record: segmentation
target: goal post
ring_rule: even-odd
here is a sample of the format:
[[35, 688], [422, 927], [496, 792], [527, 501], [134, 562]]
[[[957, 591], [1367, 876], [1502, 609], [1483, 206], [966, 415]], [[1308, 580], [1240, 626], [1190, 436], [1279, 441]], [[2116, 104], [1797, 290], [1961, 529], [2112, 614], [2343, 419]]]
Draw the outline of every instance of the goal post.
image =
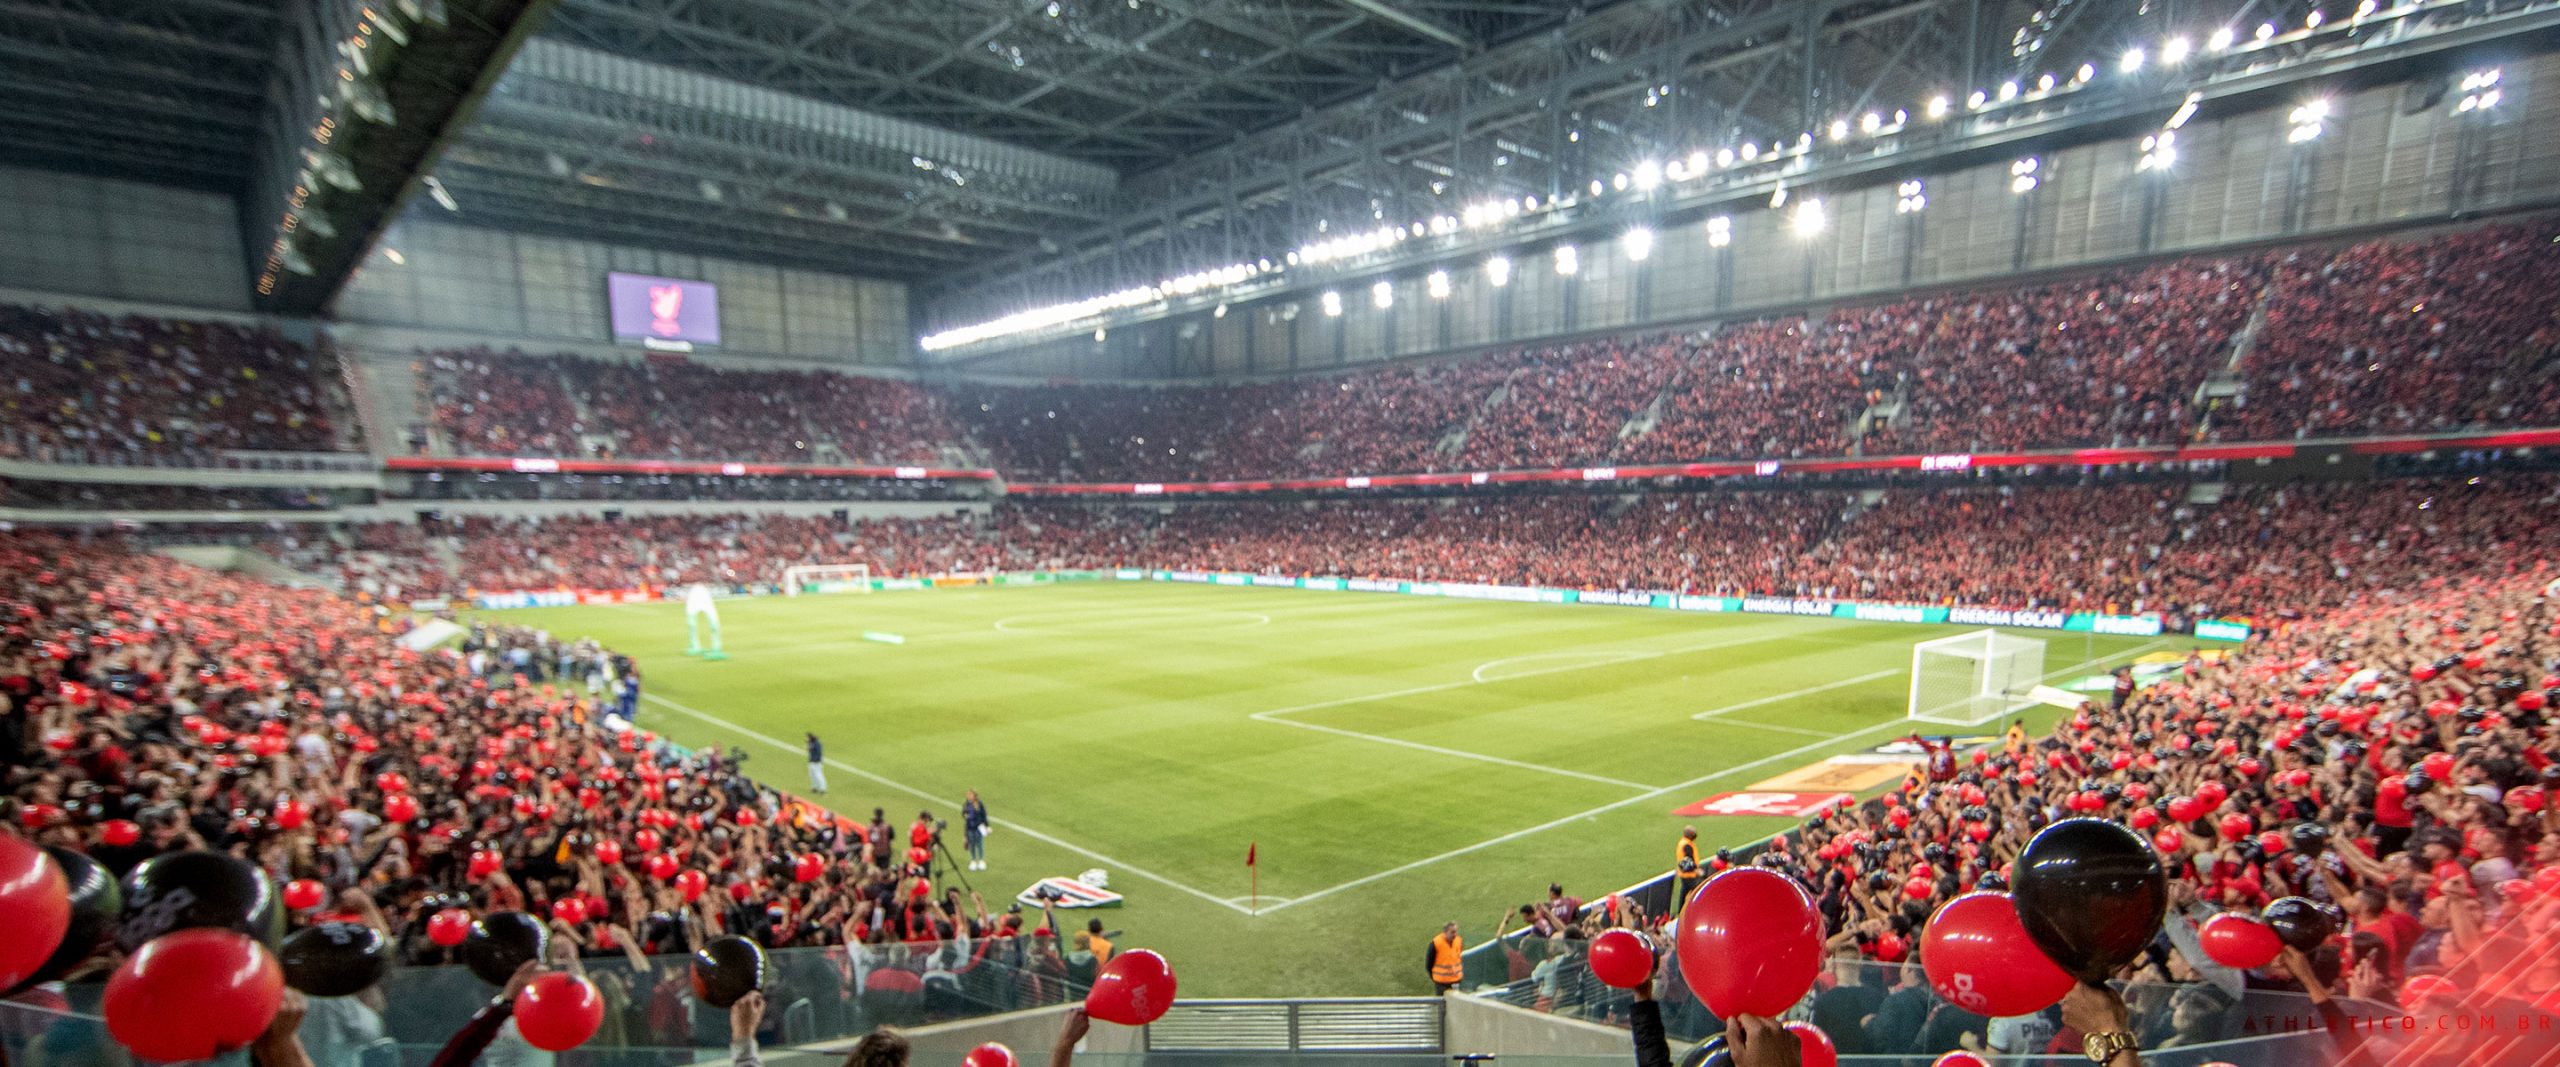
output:
[[797, 596], [806, 593], [837, 593], [844, 592], [867, 593], [874, 591], [871, 568], [866, 564], [810, 564], [790, 566], [784, 571], [781, 585], [785, 596]]
[[2042, 682], [2045, 641], [1986, 629], [1914, 644], [1908, 719], [1958, 725], [1980, 725], [2036, 702], [2033, 692]]

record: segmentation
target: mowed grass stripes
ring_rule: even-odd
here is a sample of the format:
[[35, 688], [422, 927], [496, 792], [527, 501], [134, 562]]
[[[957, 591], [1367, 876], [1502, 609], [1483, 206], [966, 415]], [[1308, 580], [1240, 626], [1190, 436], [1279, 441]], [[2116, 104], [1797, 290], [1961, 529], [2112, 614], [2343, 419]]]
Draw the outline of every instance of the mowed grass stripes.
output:
[[[744, 745], [756, 776], [790, 791], [806, 786], [796, 745], [804, 729], [825, 738], [831, 757], [880, 780], [834, 769], [830, 804], [859, 818], [882, 806], [898, 824], [978, 788], [1002, 824], [974, 886], [996, 907], [1036, 878], [1106, 867], [1129, 904], [1105, 921], [1174, 959], [1188, 994], [1334, 995], [1420, 992], [1419, 944], [1450, 918], [1481, 940], [1501, 911], [1539, 896], [1550, 879], [1591, 897], [1664, 870], [1680, 820], [1672, 808], [1898, 734], [1913, 643], [1964, 629], [1765, 616], [1695, 615], [1622, 608], [1470, 602], [1359, 593], [1106, 583], [723, 601], [727, 662], [685, 658], [681, 607], [666, 603], [503, 612], [564, 638], [593, 637], [640, 660], [646, 681], [642, 723], [688, 745]], [[2140, 639], [2047, 635], [2047, 670], [2158, 645]], [[1778, 819], [1695, 819], [1710, 849], [1784, 828]], [[1246, 846], [1260, 847], [1262, 910], [1249, 915]], [[864, 630], [903, 634], [903, 646], [861, 640]]]

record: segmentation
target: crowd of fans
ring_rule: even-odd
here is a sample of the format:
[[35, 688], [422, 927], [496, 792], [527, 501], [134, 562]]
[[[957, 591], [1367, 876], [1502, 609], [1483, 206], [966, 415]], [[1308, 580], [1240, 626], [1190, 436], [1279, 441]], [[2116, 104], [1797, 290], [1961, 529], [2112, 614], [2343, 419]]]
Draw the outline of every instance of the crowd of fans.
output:
[[[459, 650], [410, 651], [393, 640], [405, 616], [318, 591], [290, 590], [129, 550], [120, 543], [18, 533], [0, 535], [0, 599], [10, 623], [0, 641], [0, 815], [35, 842], [85, 852], [118, 876], [153, 856], [194, 848], [233, 853], [277, 880], [317, 879], [329, 898], [302, 921], [356, 921], [379, 927], [412, 966], [455, 961], [427, 932], [430, 915], [449, 906], [547, 915], [555, 951], [584, 957], [609, 1006], [605, 1043], [683, 1046], [724, 1040], [726, 1014], [691, 1010], [683, 951], [715, 934], [742, 933], [777, 952], [765, 992], [777, 1006], [807, 999], [825, 1032], [1063, 1000], [1093, 969], [1047, 931], [928, 881], [909, 828], [850, 820], [760, 786], [738, 773], [743, 753], [686, 753], [606, 719], [608, 695], [640, 683], [633, 663], [602, 648], [516, 627], [474, 626]], [[438, 1045], [489, 991], [457, 968], [442, 968], [366, 996], [328, 1000], [330, 1047], [312, 1049], [320, 1067], [348, 1065], [375, 1038]]]
[[2543, 296], [2560, 284], [2560, 243], [2549, 224], [2493, 227], [2414, 241], [2367, 241], [2330, 253], [2309, 249], [2280, 257], [2267, 301], [2266, 328], [2248, 359], [2246, 403], [2215, 423], [2220, 437], [2232, 440], [2440, 431], [2485, 426], [2539, 426], [2560, 419], [2560, 315]]
[[960, 439], [937, 394], [906, 381], [805, 370], [723, 370], [681, 359], [607, 360], [565, 354], [541, 357], [476, 350], [422, 354], [416, 363], [423, 393], [429, 398], [432, 424], [450, 448], [464, 454], [557, 457], [589, 456], [706, 461], [925, 464], [944, 462], [943, 450]]
[[307, 347], [266, 329], [215, 322], [164, 319], [138, 315], [112, 316], [79, 310], [0, 306], [0, 457], [112, 463], [201, 456], [225, 450], [326, 451], [340, 447], [332, 415], [347, 408], [334, 366]]
[[1772, 595], [2207, 617], [2222, 614], [2297, 615], [2383, 596], [2435, 573], [2467, 573], [2531, 551], [2560, 495], [2560, 480], [2532, 474], [2351, 483], [2232, 486], [2218, 504], [2190, 504], [2185, 482], [1888, 491], [1871, 500], [1847, 490], [1761, 490], [1595, 496], [1571, 494], [1364, 502], [1217, 502], [1171, 508], [1005, 503], [989, 517], [841, 522], [831, 518], [741, 515], [459, 520], [429, 532], [457, 553], [459, 568], [440, 591], [775, 583], [790, 565], [865, 562], [880, 576], [968, 571], [1140, 567], [1748, 595]]
[[[1934, 996], [1918, 964], [1930, 915], [1963, 892], [2006, 887], [2019, 851], [2050, 822], [2082, 815], [2126, 823], [2152, 839], [2171, 878], [2164, 940], [2125, 974], [2143, 1049], [2164, 1049], [2287, 1031], [2327, 1031], [2338, 1063], [2365, 1041], [2434, 1043], [2439, 1052], [2485, 1047], [2524, 1057], [2546, 1047], [2536, 1021], [2560, 1012], [2560, 970], [2546, 958], [2560, 921], [2560, 814], [2547, 801], [2560, 773], [2548, 702], [2560, 696], [2560, 615], [2549, 561], [2511, 558], [2498, 564], [2433, 574], [2393, 596], [2307, 618], [2224, 658], [2202, 656], [2126, 697], [2090, 703], [2042, 737], [2012, 726], [1998, 743], [1919, 771], [1879, 798], [1811, 818], [1746, 859], [1701, 857], [1693, 879], [1748, 861], [1797, 877], [1822, 912], [1834, 965], [1817, 985], [1810, 1012], [1843, 1053], [1927, 1056], [1958, 1047], [2005, 1054], [2071, 1054], [2081, 1038], [2053, 1014], [1993, 1020]], [[1523, 908], [1532, 940], [1507, 949], [1541, 1005], [1608, 1013], [1606, 993], [1578, 986], [1568, 964], [1586, 939], [1606, 925], [1654, 926], [1639, 910]], [[2199, 926], [2222, 911], [2249, 915], [2287, 895], [2338, 908], [2337, 936], [2253, 971], [2222, 966], [2199, 944]], [[1702, 1033], [1718, 1026], [1665, 963], [1663, 1009], [1677, 1033]], [[2341, 1018], [2467, 1020], [2385, 1030], [2337, 1025]], [[2284, 1003], [2248, 999], [2267, 992], [2304, 997]]]

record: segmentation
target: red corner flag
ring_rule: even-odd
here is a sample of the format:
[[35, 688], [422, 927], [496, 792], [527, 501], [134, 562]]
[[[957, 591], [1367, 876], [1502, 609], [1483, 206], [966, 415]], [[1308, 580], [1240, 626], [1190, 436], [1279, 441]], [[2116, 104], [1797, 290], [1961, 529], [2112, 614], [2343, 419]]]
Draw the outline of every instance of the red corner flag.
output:
[[1249, 843], [1247, 856], [1245, 862], [1248, 867], [1256, 866], [1257, 862], [1258, 842], [1254, 843]]
[[1258, 914], [1258, 842], [1249, 842], [1247, 856], [1245, 861], [1249, 871], [1249, 879], [1251, 883], [1251, 902], [1249, 906], [1249, 914]]

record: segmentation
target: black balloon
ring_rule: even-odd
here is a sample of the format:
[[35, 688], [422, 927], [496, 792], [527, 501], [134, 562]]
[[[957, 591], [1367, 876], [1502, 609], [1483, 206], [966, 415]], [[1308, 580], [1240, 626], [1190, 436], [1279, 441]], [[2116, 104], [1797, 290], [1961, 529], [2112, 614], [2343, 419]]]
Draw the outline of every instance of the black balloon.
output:
[[286, 984], [310, 996], [339, 997], [359, 993], [379, 982], [388, 970], [392, 947], [379, 931], [362, 923], [333, 922], [308, 927], [286, 938], [277, 954]]
[[2262, 913], [2262, 918], [2286, 946], [2305, 952], [2311, 952], [2336, 935], [2337, 927], [2332, 918], [2309, 899], [2297, 896], [2281, 898], [2270, 903]]
[[2421, 796], [2432, 791], [2436, 783], [2433, 778], [2422, 771], [2412, 771], [2405, 776], [2403, 783], [2408, 796]]
[[114, 930], [121, 907], [121, 892], [117, 882], [107, 871], [87, 855], [57, 846], [48, 846], [44, 849], [55, 861], [66, 877], [70, 907], [70, 922], [58, 948], [27, 979], [0, 994], [3, 998], [42, 983], [58, 980], [104, 945]]
[[1998, 872], [1984, 873], [1976, 882], [1975, 889], [1979, 891], [1995, 891], [2007, 888], [2007, 881]]
[[272, 947], [282, 934], [281, 906], [270, 880], [243, 859], [207, 851], [185, 851], [156, 856], [135, 867], [124, 879], [122, 916], [116, 934], [118, 946], [130, 954], [154, 938], [174, 930], [203, 927], [237, 931]]
[[475, 976], [493, 985], [504, 986], [524, 962], [541, 959], [547, 943], [547, 932], [539, 920], [521, 911], [501, 911], [491, 913], [474, 922], [460, 950], [463, 961]]
[[726, 1009], [747, 994], [760, 988], [765, 959], [761, 947], [745, 937], [731, 935], [717, 938], [705, 944], [694, 955], [692, 963], [692, 986], [697, 997], [712, 1008]]
[[2101, 984], [2120, 967], [2138, 957], [2162, 926], [2167, 903], [2166, 878], [2150, 845], [2128, 826], [2097, 819], [2080, 818], [2057, 821], [2037, 834], [2013, 864], [2011, 894], [2030, 939], [2051, 959], [2084, 982]]

